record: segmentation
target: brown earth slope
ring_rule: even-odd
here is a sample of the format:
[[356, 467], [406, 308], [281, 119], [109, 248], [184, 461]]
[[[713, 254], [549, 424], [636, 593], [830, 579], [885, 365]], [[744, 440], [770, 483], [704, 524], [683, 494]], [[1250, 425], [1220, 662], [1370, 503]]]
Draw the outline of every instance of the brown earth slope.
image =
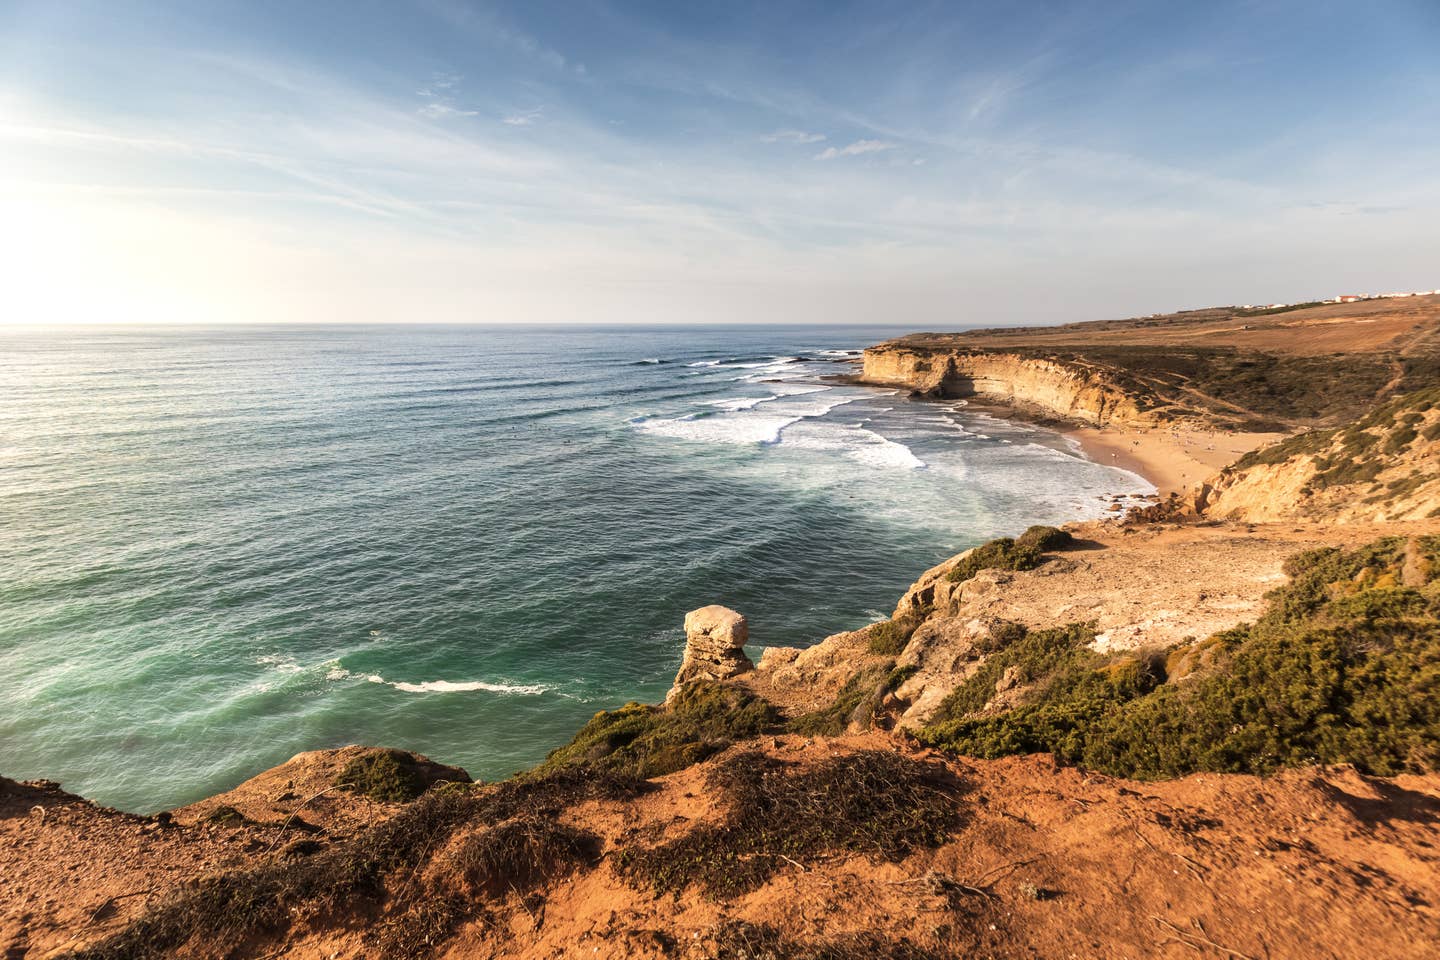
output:
[[[833, 738], [772, 737], [659, 780], [653, 790], [631, 800], [587, 800], [562, 810], [558, 821], [595, 838], [578, 864], [515, 890], [471, 891], [471, 914], [407, 953], [388, 934], [404, 923], [399, 903], [376, 908], [348, 899], [317, 914], [301, 911], [289, 935], [246, 942], [222, 938], [188, 944], [184, 955], [317, 958], [396, 956], [483, 957], [1192, 957], [1429, 957], [1440, 929], [1440, 777], [1372, 779], [1345, 768], [1288, 772], [1272, 778], [1206, 774], [1163, 783], [1135, 783], [1058, 767], [1045, 757], [961, 762], [880, 733]], [[657, 896], [650, 877], [625, 870], [626, 857], [703, 833], [733, 812], [715, 773], [738, 752], [746, 765], [776, 759], [787, 776], [873, 750], [931, 765], [952, 815], [940, 837], [894, 859], [861, 849], [821, 848], [802, 858], [757, 851], [747, 857], [764, 861], [758, 886], [717, 894], [698, 881]], [[46, 810], [47, 821], [9, 809], [0, 824], [6, 848], [62, 837], [114, 877], [117, 885], [98, 889], [78, 882], [65, 891], [64, 924], [5, 922], [9, 958], [54, 956], [58, 949], [103, 937], [146, 904], [173, 902], [187, 873], [272, 861], [259, 832], [236, 828], [216, 839], [149, 837], [113, 811], [76, 813], [69, 801], [31, 793], [20, 801]], [[451, 838], [440, 834], [428, 864], [431, 896], [440, 896], [473, 831], [463, 827]], [[797, 818], [825, 817], [824, 809], [776, 809], [763, 814], [781, 831]], [[32, 854], [20, 858], [22, 886], [48, 868]], [[14, 860], [6, 865], [7, 884], [15, 884]]]

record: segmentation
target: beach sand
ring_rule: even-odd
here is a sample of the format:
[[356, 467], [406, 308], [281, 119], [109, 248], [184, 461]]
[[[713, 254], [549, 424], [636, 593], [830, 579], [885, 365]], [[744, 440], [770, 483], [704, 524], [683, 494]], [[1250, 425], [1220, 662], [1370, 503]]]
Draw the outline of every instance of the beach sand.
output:
[[1156, 487], [1162, 497], [1189, 488], [1207, 479], [1248, 452], [1285, 436], [1281, 433], [1231, 433], [1220, 431], [1181, 429], [1130, 430], [1113, 427], [1100, 428], [1079, 428], [1067, 431], [1067, 435], [1079, 443], [1087, 456], [1096, 462], [1110, 464], [1141, 475]]

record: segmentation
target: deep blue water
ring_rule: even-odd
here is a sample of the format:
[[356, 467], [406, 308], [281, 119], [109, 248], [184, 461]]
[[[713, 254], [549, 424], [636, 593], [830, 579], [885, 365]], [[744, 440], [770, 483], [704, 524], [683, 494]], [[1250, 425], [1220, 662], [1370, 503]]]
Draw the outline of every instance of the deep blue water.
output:
[[682, 656], [684, 612], [717, 601], [746, 613], [755, 645], [803, 645], [882, 616], [919, 572], [967, 545], [1032, 524], [1099, 515], [1101, 493], [1148, 489], [1135, 477], [1086, 461], [1059, 435], [966, 410], [818, 379], [850, 369], [836, 360], [895, 331], [850, 328], [546, 329], [393, 326], [87, 330], [0, 333], [0, 773], [52, 779], [99, 801], [141, 811], [173, 806], [217, 791], [303, 750], [355, 742], [410, 747], [489, 779], [535, 763], [599, 709], [663, 696]]

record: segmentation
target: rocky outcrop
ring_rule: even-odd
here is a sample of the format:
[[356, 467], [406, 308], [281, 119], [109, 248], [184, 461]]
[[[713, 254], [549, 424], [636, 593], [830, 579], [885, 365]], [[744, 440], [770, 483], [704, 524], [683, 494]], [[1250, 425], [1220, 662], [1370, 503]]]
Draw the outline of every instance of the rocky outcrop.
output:
[[921, 393], [950, 398], [978, 397], [1034, 409], [1045, 414], [1093, 425], [1151, 426], [1159, 422], [1155, 414], [1142, 410], [1135, 397], [1107, 378], [1099, 368], [1052, 358], [1028, 357], [1013, 353], [936, 349], [888, 342], [865, 350], [862, 382], [906, 387]]
[[710, 605], [687, 613], [684, 623], [687, 639], [683, 661], [667, 699], [671, 700], [684, 684], [703, 680], [725, 680], [754, 669], [743, 648], [748, 639], [748, 622], [740, 613], [720, 605]]
[[898, 700], [903, 706], [899, 721], [907, 727], [916, 728], [923, 726], [952, 691], [976, 672], [985, 656], [1004, 643], [1006, 622], [987, 618], [961, 617], [940, 617], [926, 621], [916, 630], [896, 663], [897, 667], [907, 671], [910, 675], [894, 692]]

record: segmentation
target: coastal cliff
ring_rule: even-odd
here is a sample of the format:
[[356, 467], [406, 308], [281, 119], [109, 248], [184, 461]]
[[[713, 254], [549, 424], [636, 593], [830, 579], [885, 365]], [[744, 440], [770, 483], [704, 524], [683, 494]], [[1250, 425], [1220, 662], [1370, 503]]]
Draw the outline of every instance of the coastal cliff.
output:
[[[1440, 600], [1440, 524], [1355, 529], [1342, 541], [1328, 525], [1129, 525], [1113, 520], [989, 542], [936, 565], [901, 596], [892, 617], [802, 650], [768, 648], [753, 669], [695, 670], [717, 658], [742, 665], [740, 613], [710, 606], [690, 617], [686, 662], [666, 703], [604, 710], [541, 767], [496, 784], [469, 784], [464, 773], [400, 751], [353, 748], [307, 753], [208, 802], [148, 818], [97, 808], [48, 784], [0, 782], [0, 864], [15, 895], [0, 911], [0, 935], [18, 958], [292, 958], [555, 957], [957, 960], [963, 956], [1188, 956], [1214, 942], [1234, 957], [1358, 956], [1384, 928], [1389, 958], [1429, 957], [1440, 911], [1423, 893], [1440, 883], [1439, 776], [1440, 719], [1425, 684], [1433, 682]], [[1318, 641], [1315, 627], [1357, 638], [1350, 646]]]
[[864, 350], [861, 381], [869, 384], [904, 387], [923, 394], [946, 398], [977, 397], [996, 402], [1031, 408], [1043, 414], [1093, 425], [1149, 426], [1160, 422], [1158, 415], [1142, 409], [1136, 397], [1108, 381], [1101, 370], [1055, 359], [1028, 357], [1013, 353], [955, 351], [888, 343]]
[[[1000, 349], [906, 337], [865, 351], [863, 380], [948, 398], [974, 396], [1098, 427], [1127, 446], [1141, 433], [1191, 443], [1176, 421], [1213, 425], [1271, 418], [1282, 441], [1245, 454], [1181, 498], [1096, 522], [1031, 529], [967, 548], [921, 572], [887, 617], [801, 649], [766, 645], [765, 624], [715, 604], [689, 614], [683, 662], [665, 702], [603, 709], [536, 768], [490, 785], [407, 751], [354, 747], [303, 754], [214, 798], [147, 818], [98, 807], [45, 782], [0, 781], [0, 870], [12, 895], [0, 904], [0, 942], [9, 958], [357, 958], [613, 956], [693, 960], [1110, 956], [1365, 956], [1383, 930], [1386, 957], [1429, 959], [1440, 912], [1440, 746], [1440, 391], [1421, 360], [1353, 360], [1364, 376], [1306, 384], [1306, 376], [1347, 365], [1340, 354], [1282, 362], [1170, 346], [1104, 353], [1075, 344], [1076, 328], [1062, 328], [1067, 348]], [[1204, 318], [1252, 341], [1290, 331]], [[1195, 322], [1162, 332], [1193, 340]]]

